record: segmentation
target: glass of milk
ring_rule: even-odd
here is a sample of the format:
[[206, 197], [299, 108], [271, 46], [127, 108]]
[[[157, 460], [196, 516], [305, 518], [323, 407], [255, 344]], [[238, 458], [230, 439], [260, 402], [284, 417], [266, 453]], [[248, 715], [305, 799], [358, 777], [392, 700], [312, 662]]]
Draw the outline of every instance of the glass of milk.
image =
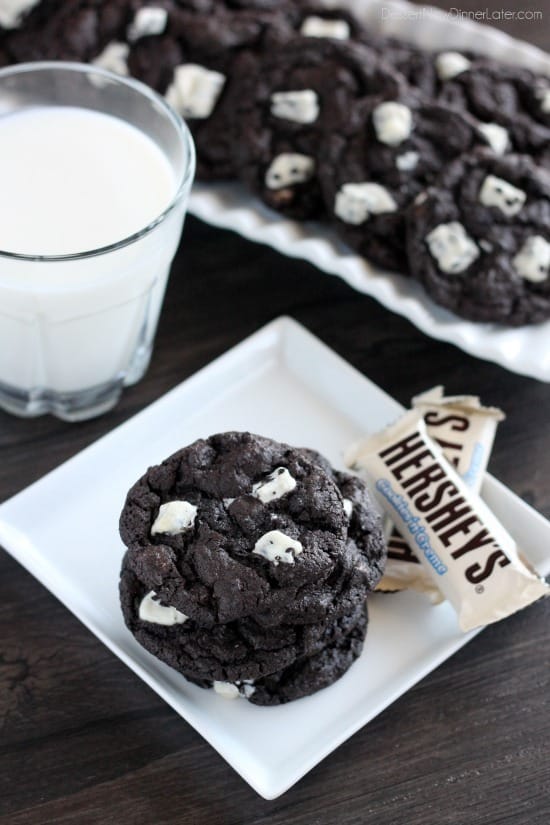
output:
[[24, 64], [0, 70], [0, 407], [24, 417], [50, 413], [70, 422], [95, 416], [115, 406], [123, 387], [137, 382], [147, 369], [170, 267], [180, 239], [187, 202], [194, 173], [194, 147], [187, 127], [161, 97], [140, 83], [91, 66], [61, 62]]

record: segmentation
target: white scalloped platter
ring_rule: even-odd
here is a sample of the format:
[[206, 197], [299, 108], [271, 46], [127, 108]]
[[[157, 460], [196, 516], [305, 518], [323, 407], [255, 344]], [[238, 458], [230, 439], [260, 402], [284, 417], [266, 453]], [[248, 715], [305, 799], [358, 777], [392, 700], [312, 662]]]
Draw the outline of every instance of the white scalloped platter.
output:
[[[469, 354], [495, 362], [511, 371], [550, 382], [550, 322], [514, 329], [464, 321], [433, 303], [419, 285], [400, 275], [383, 271], [352, 252], [329, 227], [319, 223], [298, 223], [284, 218], [270, 210], [238, 184], [196, 184], [192, 192], [189, 211], [197, 217], [213, 225], [233, 230], [251, 240], [267, 244], [285, 255], [307, 260], [324, 272], [341, 277], [352, 287], [375, 298], [387, 308], [407, 318], [425, 333], [434, 338], [455, 344]], [[495, 29], [466, 20], [458, 20], [432, 7], [421, 7], [397, 0], [350, 0], [331, 4], [349, 8], [372, 29], [411, 40], [426, 49], [470, 49], [550, 75], [550, 55], [524, 42], [514, 39]]]

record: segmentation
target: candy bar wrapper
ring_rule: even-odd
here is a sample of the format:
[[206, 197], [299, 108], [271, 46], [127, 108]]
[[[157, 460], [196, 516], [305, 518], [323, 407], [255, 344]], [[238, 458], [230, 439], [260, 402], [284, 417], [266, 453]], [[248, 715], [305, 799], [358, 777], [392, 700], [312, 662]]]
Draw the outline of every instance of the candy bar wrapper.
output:
[[439, 386], [413, 399], [413, 407], [422, 411], [428, 434], [440, 447], [445, 457], [453, 466], [466, 484], [476, 492], [480, 490], [483, 478], [490, 456], [498, 422], [504, 419], [502, 411], [496, 408], [482, 406], [479, 398], [475, 396], [451, 396], [445, 397], [443, 387]]
[[422, 409], [413, 409], [387, 429], [366, 439], [348, 452], [347, 463], [367, 475], [384, 509], [413, 548], [437, 587], [456, 609], [460, 627], [465, 631], [500, 620], [548, 594], [550, 587], [520, 559], [517, 545], [479, 496], [469, 488], [446, 459], [437, 444], [427, 435]]
[[[414, 407], [422, 411], [429, 436], [439, 444], [445, 457], [455, 468], [466, 484], [477, 493], [480, 489], [491, 452], [498, 422], [505, 417], [499, 409], [482, 406], [478, 396], [444, 396], [444, 387], [438, 386], [413, 399]], [[425, 593], [432, 603], [436, 604], [443, 600], [442, 595], [419, 562], [413, 550], [394, 527], [387, 535], [388, 559], [385, 573], [376, 590], [389, 591], [412, 589]]]
[[412, 590], [423, 593], [433, 605], [441, 603], [445, 598], [415, 554], [411, 547], [398, 531], [392, 521], [386, 516], [384, 520], [384, 532], [388, 549], [388, 555], [384, 575], [376, 587], [376, 591], [390, 593], [406, 590]]

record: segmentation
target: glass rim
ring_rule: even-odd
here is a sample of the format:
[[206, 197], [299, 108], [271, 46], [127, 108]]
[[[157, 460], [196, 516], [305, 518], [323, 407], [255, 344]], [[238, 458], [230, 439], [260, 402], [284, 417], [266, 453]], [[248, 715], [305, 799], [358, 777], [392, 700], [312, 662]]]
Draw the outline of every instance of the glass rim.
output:
[[144, 227], [120, 240], [107, 245], [80, 252], [57, 255], [46, 255], [10, 252], [0, 249], [0, 257], [15, 260], [39, 262], [49, 262], [72, 261], [104, 255], [132, 244], [149, 234], [171, 214], [184, 196], [188, 186], [193, 180], [195, 168], [195, 146], [188, 127], [184, 120], [162, 96], [145, 84], [133, 78], [122, 76], [92, 64], [68, 61], [33, 61], [0, 68], [0, 80], [11, 75], [53, 70], [61, 70], [83, 74], [96, 74], [129, 88], [149, 99], [151, 103], [161, 107], [176, 130], [187, 152], [187, 160], [175, 192], [168, 206], [155, 218]]

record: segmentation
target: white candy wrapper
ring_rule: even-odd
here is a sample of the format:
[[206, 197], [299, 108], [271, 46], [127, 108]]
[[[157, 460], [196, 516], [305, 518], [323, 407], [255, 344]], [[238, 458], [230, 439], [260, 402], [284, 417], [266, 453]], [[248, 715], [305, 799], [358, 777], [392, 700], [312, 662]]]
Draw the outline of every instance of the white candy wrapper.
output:
[[413, 407], [422, 411], [428, 434], [440, 447], [444, 455], [469, 487], [477, 492], [480, 490], [483, 478], [490, 456], [498, 422], [505, 418], [502, 411], [493, 407], [483, 407], [478, 396], [444, 396], [444, 387], [438, 386], [414, 398]]
[[427, 435], [422, 409], [413, 409], [391, 426], [350, 449], [346, 458], [348, 465], [364, 472], [370, 481], [383, 508], [412, 547], [436, 586], [456, 609], [460, 627], [464, 632], [497, 621], [549, 594], [550, 587], [520, 559], [517, 545], [479, 496], [470, 489], [446, 459], [437, 444]]
[[[444, 396], [444, 387], [438, 386], [413, 399], [413, 407], [422, 410], [428, 434], [441, 448], [444, 456], [455, 468], [466, 484], [475, 492], [479, 492], [491, 452], [498, 422], [505, 417], [499, 409], [482, 406], [478, 396]], [[389, 592], [410, 589], [425, 593], [433, 604], [443, 601], [443, 597], [430, 576], [420, 564], [413, 550], [395, 528], [388, 530], [388, 560], [384, 576], [377, 586], [377, 590]]]
[[384, 520], [384, 530], [388, 551], [387, 561], [384, 574], [375, 589], [378, 592], [394, 593], [406, 590], [413, 590], [424, 594], [432, 604], [436, 605], [444, 601], [444, 597], [408, 543], [400, 534], [391, 520], [387, 515]]

